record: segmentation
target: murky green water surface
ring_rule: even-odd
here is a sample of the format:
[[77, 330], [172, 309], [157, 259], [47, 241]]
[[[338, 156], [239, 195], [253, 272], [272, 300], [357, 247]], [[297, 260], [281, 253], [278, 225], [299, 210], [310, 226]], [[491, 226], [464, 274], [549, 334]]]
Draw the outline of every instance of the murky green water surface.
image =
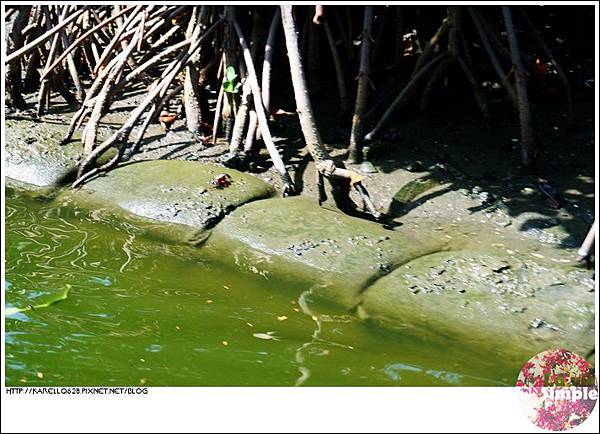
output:
[[191, 247], [170, 245], [151, 240], [135, 226], [18, 195], [7, 189], [6, 206], [6, 272], [4, 282], [7, 309], [43, 304], [62, 294], [67, 284], [73, 286], [66, 299], [47, 307], [10, 315], [5, 319], [6, 359], [6, 385], [122, 385], [173, 386], [260, 385], [291, 386], [296, 384], [373, 386], [388, 385], [488, 385], [513, 384], [516, 374], [497, 360], [467, 353], [450, 345], [443, 346], [385, 331], [361, 321], [345, 312], [314, 304], [309, 304], [310, 312], [299, 301], [299, 295], [307, 289], [239, 272], [203, 258], [202, 251]]

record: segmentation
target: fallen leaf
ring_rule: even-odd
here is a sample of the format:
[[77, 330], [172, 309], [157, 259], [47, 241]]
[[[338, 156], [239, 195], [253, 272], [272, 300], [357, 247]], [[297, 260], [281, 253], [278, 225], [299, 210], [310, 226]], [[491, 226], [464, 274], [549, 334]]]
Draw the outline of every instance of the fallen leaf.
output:
[[282, 316], [278, 316], [277, 319], [279, 321], [284, 321], [288, 319], [288, 317], [284, 315]]
[[38, 377], [36, 378], [43, 379], [44, 376], [42, 372], [37, 372], [36, 376]]
[[223, 346], [227, 346], [230, 344], [226, 341], [222, 341]]
[[213, 300], [206, 300], [207, 305], [208, 304], [212, 304], [213, 302]]
[[254, 325], [248, 322], [246, 324], [250, 327], [254, 327]]

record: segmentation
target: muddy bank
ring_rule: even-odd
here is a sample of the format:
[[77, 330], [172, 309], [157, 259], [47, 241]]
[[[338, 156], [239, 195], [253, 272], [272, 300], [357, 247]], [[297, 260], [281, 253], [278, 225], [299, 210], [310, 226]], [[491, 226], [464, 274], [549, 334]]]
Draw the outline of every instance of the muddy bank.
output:
[[418, 258], [399, 267], [368, 288], [358, 309], [359, 316], [394, 329], [430, 340], [452, 342], [456, 345], [485, 351], [517, 365], [524, 354], [537, 352], [556, 347], [564, 347], [588, 357], [594, 346], [594, 282], [589, 272], [568, 267], [548, 267], [527, 258], [466, 250], [438, 253]]
[[563, 266], [546, 267], [530, 259], [525, 261], [495, 252], [447, 251], [452, 237], [424, 231], [418, 237], [406, 227], [391, 231], [376, 224], [324, 209], [303, 198], [267, 199], [272, 193], [270, 187], [255, 178], [229, 169], [225, 171], [233, 182], [226, 188], [211, 187], [210, 183], [221, 167], [178, 161], [156, 161], [126, 165], [88, 183], [84, 188], [59, 195], [58, 200], [70, 206], [80, 206], [95, 212], [105, 209], [116, 214], [129, 214], [162, 224], [166, 233], [174, 225], [207, 234], [198, 241], [207, 253], [220, 259], [224, 266], [240, 272], [256, 273], [268, 279], [273, 275], [296, 282], [300, 299], [305, 295], [332, 303], [386, 327], [424, 339], [438, 341], [475, 351], [491, 351], [517, 366], [534, 352], [551, 347], [565, 347], [587, 355], [594, 349], [594, 285], [592, 273]]
[[224, 171], [221, 167], [210, 164], [201, 164], [183, 161], [165, 161], [158, 160], [127, 163], [103, 176], [98, 177], [76, 191], [68, 190], [59, 195], [58, 200], [66, 204], [73, 202], [89, 209], [102, 210], [119, 215], [128, 213], [145, 220], [171, 224], [188, 229], [188, 236], [180, 241], [192, 241], [194, 236], [200, 237], [195, 242], [201, 242], [204, 231], [213, 227], [233, 210], [247, 202], [271, 197], [274, 192], [270, 186], [255, 177], [233, 170]]
[[272, 199], [251, 203], [238, 209], [225, 218], [215, 229], [205, 248], [216, 248], [220, 245], [227, 245], [232, 259], [238, 267], [267, 277], [272, 274], [283, 276], [290, 281], [310, 282], [311, 294], [351, 310], [360, 303], [362, 292], [380, 277], [411, 260], [446, 248], [446, 243], [436, 237], [416, 236], [405, 231], [397, 232], [387, 231], [377, 224], [321, 208], [315, 202], [296, 197], [285, 199]]
[[24, 120], [6, 119], [4, 125], [5, 135], [6, 177], [19, 182], [42, 188], [47, 187], [59, 187], [75, 180], [76, 171], [80, 152], [80, 145], [75, 143], [61, 147], [57, 146], [66, 131], [66, 127], [62, 124], [55, 124], [48, 122], [41, 123], [30, 120]]
[[[534, 180], [509, 174], [501, 181], [489, 182], [456, 161], [441, 164], [406, 157], [407, 163], [399, 167], [395, 159], [373, 159], [374, 172], [364, 174], [377, 206], [391, 216], [385, 227], [319, 207], [315, 200], [314, 167], [301, 153], [293, 157], [295, 175], [303, 189], [304, 198], [272, 199], [277, 181], [270, 168], [253, 175], [212, 164], [167, 160], [171, 158], [216, 163], [225, 145], [201, 150], [176, 123], [174, 132], [166, 136], [157, 129], [136, 159], [162, 159], [158, 161], [126, 164], [104, 176], [96, 178], [77, 191], [64, 190], [76, 168], [78, 141], [61, 148], [55, 146], [65, 128], [59, 115], [55, 124], [13, 119], [13, 130], [7, 133], [7, 177], [20, 181], [16, 189], [50, 188], [66, 206], [83, 208], [92, 213], [105, 211], [138, 224], [149, 223], [152, 232], [170, 240], [193, 241], [234, 271], [260, 274], [267, 279], [273, 274], [298, 282], [298, 296], [308, 289], [310, 295], [351, 311], [367, 320], [425, 340], [436, 340], [475, 351], [486, 351], [514, 361], [516, 367], [539, 349], [561, 346], [586, 355], [594, 348], [594, 273], [574, 266], [573, 251], [594, 215], [589, 213], [589, 178], [578, 178], [581, 185], [565, 194], [562, 208], [550, 208]], [[232, 179], [231, 185], [220, 189], [209, 182], [223, 172]], [[102, 126], [108, 134], [111, 124]]]

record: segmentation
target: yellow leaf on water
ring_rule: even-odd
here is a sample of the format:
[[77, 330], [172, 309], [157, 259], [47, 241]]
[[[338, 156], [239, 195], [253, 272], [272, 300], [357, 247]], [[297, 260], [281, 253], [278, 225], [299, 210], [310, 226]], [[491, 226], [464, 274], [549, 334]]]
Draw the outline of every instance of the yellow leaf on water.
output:
[[300, 312], [300, 309], [298, 308], [294, 308], [292, 309], [296, 312]]
[[42, 372], [37, 372], [36, 376], [38, 377], [36, 378], [43, 379], [44, 376]]
[[213, 302], [213, 300], [206, 300], [207, 305], [208, 304], [212, 304]]
[[222, 341], [223, 346], [227, 346], [230, 344], [226, 341]]
[[246, 324], [250, 327], [254, 327], [254, 325], [248, 322]]
[[284, 315], [282, 316], [278, 316], [277, 319], [279, 321], [284, 321], [288, 319], [288, 317]]

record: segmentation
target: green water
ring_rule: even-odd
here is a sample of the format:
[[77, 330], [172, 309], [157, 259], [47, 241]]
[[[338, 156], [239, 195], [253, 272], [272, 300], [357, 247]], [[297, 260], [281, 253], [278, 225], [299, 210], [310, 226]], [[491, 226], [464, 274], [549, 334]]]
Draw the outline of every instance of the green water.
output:
[[241, 273], [203, 258], [202, 250], [152, 241], [133, 225], [18, 195], [8, 189], [6, 197], [5, 268], [4, 286], [7, 310], [42, 305], [64, 294], [67, 283], [72, 287], [65, 299], [46, 307], [9, 315], [5, 321], [6, 361], [6, 385], [88, 386], [93, 385], [200, 386], [227, 385], [322, 386], [349, 385], [360, 386], [399, 385], [485, 385], [513, 384], [516, 374], [496, 360], [464, 352], [451, 345], [441, 346], [382, 330], [342, 311], [301, 301], [300, 296], [307, 288], [295, 287], [255, 275]]

